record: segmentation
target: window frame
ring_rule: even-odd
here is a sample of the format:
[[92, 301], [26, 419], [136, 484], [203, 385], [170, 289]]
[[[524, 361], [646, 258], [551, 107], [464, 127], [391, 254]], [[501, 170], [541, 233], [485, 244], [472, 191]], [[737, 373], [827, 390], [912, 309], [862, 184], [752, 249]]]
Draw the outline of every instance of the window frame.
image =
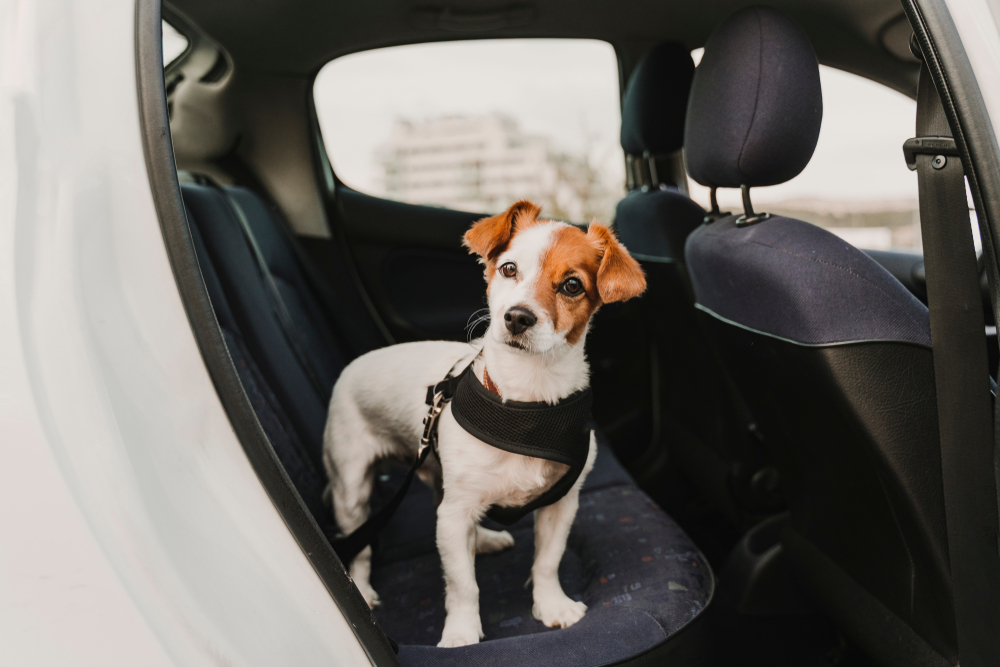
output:
[[[336, 189], [343, 187], [374, 198], [390, 201], [384, 195], [358, 190], [342, 180], [334, 168], [319, 120], [319, 110], [315, 98], [316, 80], [325, 67], [338, 60], [348, 56], [406, 46], [414, 46], [428, 44], [474, 43], [520, 39], [536, 40], [555, 39], [566, 41], [585, 41], [600, 42], [610, 46], [614, 54], [618, 76], [618, 109], [621, 114], [628, 80], [637, 62], [628, 67], [621, 51], [615, 42], [597, 37], [555, 37], [534, 36], [528, 37], [492, 38], [488, 37], [452, 40], [439, 40], [416, 42], [404, 42], [343, 52], [321, 64], [313, 74], [309, 82], [309, 104], [314, 137], [313, 142], [314, 150], [318, 153], [315, 157], [321, 185], [325, 185], [330, 197], [335, 197]], [[409, 206], [426, 206], [419, 203], [397, 202]], [[627, 169], [627, 157], [623, 155], [622, 165]]]

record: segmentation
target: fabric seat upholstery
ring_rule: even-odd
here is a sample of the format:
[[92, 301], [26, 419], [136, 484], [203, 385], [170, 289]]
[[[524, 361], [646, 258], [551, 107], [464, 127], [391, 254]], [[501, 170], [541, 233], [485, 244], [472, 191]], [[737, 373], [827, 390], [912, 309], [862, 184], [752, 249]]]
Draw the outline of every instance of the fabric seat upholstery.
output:
[[[657, 406], [673, 458], [703, 497], [722, 512], [737, 529], [746, 529], [764, 515], [780, 509], [780, 500], [770, 487], [760, 484], [760, 471], [772, 464], [749, 428], [751, 420], [744, 404], [707, 339], [694, 308], [684, 256], [685, 243], [690, 233], [702, 225], [706, 212], [686, 194], [686, 176], [681, 172], [682, 182], [634, 188], [617, 206], [615, 225], [620, 239], [639, 261], [647, 276], [648, 290], [639, 302], [640, 323], [619, 323], [646, 331], [658, 351], [661, 404]], [[621, 143], [627, 155], [681, 155], [689, 93], [695, 68], [689, 51], [678, 43], [665, 42], [653, 47], [638, 65], [627, 85], [623, 103]]]
[[[461, 649], [437, 649], [443, 622], [443, 582], [434, 539], [436, 518], [432, 494], [423, 484], [413, 484], [401, 507], [376, 543], [372, 581], [385, 602], [376, 614], [385, 631], [400, 642], [400, 661], [405, 665], [444, 665], [469, 660], [485, 664], [599, 664], [629, 658], [670, 638], [708, 606], [714, 589], [711, 568], [688, 537], [631, 482], [602, 437], [597, 462], [581, 496], [581, 505], [559, 576], [567, 590], [592, 606], [584, 620], [566, 631], [545, 628], [531, 617], [531, 591], [524, 586], [533, 556], [533, 524], [530, 515], [513, 527], [518, 543], [514, 549], [477, 559], [486, 642]], [[320, 457], [328, 396], [317, 395], [271, 311], [260, 272], [227, 198], [214, 186], [184, 182], [182, 190], [204, 279], [229, 351], [259, 421], [300, 495], [321, 525], [333, 523], [322, 497], [326, 481]], [[242, 188], [227, 189], [246, 214], [255, 237], [311, 352], [329, 346], [315, 354], [331, 387], [351, 354], [336, 329], [336, 320], [314, 292], [274, 215], [254, 193]], [[398, 486], [398, 469], [379, 476], [375, 504]]]
[[[686, 257], [699, 309], [715, 344], [747, 400], [778, 466], [791, 517], [780, 540], [799, 583], [880, 665], [954, 665], [957, 655], [945, 523], [930, 329], [927, 308], [872, 258], [830, 233], [802, 221], [775, 216], [745, 225], [733, 215], [700, 227], [687, 240]], [[751, 8], [734, 15], [711, 35], [693, 85], [686, 136], [692, 178], [711, 187], [765, 186], [791, 179], [806, 166], [816, 145], [822, 112], [818, 65], [805, 33], [788, 18], [767, 8]]]

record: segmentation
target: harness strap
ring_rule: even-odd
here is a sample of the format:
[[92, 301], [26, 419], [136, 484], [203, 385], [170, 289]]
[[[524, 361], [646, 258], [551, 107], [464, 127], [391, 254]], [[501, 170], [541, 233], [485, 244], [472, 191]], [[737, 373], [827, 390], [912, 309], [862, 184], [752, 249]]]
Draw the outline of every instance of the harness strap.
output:
[[524, 505], [509, 507], [492, 505], [485, 515], [503, 525], [511, 525], [535, 510], [555, 503], [568, 493], [579, 478], [586, 464], [589, 452], [591, 428], [590, 423], [592, 393], [590, 389], [579, 391], [561, 400], [555, 405], [533, 402], [505, 401], [478, 381], [470, 371], [462, 374], [457, 383], [452, 414], [458, 424], [467, 432], [483, 442], [508, 452], [563, 463], [570, 469], [538, 497]]

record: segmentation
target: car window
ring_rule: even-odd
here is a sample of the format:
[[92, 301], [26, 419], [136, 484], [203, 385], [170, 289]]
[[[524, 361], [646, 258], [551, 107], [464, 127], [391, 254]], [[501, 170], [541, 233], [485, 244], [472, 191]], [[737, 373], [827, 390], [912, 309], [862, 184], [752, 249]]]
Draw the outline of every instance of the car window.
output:
[[342, 182], [363, 192], [404, 202], [486, 213], [499, 212], [519, 199], [528, 198], [541, 203], [546, 216], [576, 221], [611, 220], [615, 204], [624, 194], [624, 158], [620, 145], [620, 97], [617, 57], [609, 43], [590, 40], [517, 39], [449, 42], [385, 48], [341, 57], [327, 64], [316, 78], [314, 93], [317, 114], [332, 167]]
[[[921, 248], [918, 208], [917, 175], [906, 168], [902, 151], [902, 142], [915, 135], [915, 101], [887, 87], [859, 76], [821, 65], [820, 72], [824, 106], [822, 127], [814, 155], [808, 165], [799, 176], [784, 184], [750, 190], [755, 209], [792, 216], [828, 229], [857, 247], [879, 250], [888, 249], [914, 250]], [[719, 190], [719, 198], [724, 210], [742, 211], [742, 205], [739, 190]], [[704, 206], [708, 207], [709, 191], [691, 181], [692, 196]]]
[[187, 48], [189, 42], [187, 38], [166, 21], [162, 21], [162, 34], [163, 62], [165, 67], [182, 55]]

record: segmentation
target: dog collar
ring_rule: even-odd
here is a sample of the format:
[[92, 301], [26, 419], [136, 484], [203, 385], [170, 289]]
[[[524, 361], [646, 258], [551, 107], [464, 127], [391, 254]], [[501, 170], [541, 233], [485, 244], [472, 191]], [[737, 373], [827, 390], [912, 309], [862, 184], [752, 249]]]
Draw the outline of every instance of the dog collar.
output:
[[483, 385], [492, 393], [502, 397], [502, 393], [500, 392], [499, 388], [489, 375], [488, 370], [484, 363], [483, 372]]

